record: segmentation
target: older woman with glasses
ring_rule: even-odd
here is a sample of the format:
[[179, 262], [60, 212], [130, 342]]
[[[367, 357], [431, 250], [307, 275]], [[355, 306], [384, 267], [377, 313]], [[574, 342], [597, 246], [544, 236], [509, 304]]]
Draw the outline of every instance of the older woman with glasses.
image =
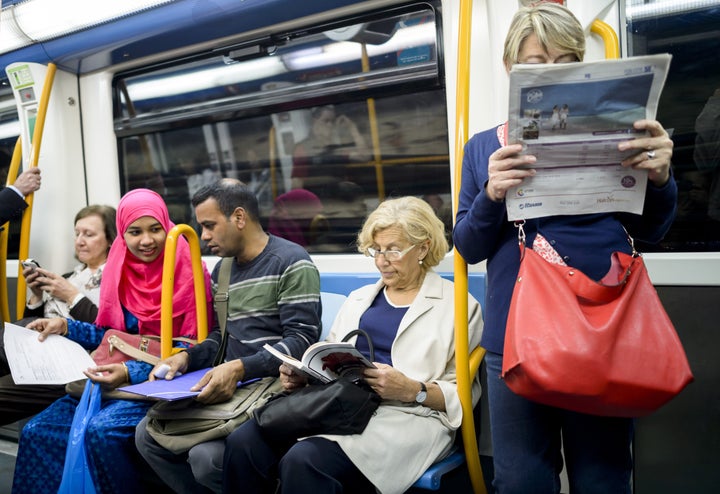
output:
[[[362, 434], [313, 436], [288, 444], [276, 444], [265, 437], [253, 419], [230, 435], [226, 441], [223, 491], [253, 493], [274, 492], [278, 482], [282, 493], [361, 492], [404, 493], [430, 465], [448, 453], [463, 418], [456, 387], [454, 344], [454, 285], [432, 271], [448, 251], [443, 224], [425, 201], [412, 197], [384, 201], [366, 220], [357, 241], [359, 251], [373, 258], [382, 278], [378, 282], [352, 292], [338, 314], [328, 339], [336, 342], [358, 327], [368, 333], [373, 342], [376, 368], [364, 370], [364, 379], [382, 398], [381, 404]], [[469, 341], [472, 349], [478, 344], [482, 330], [481, 310], [477, 300], [469, 298]], [[280, 377], [287, 392], [308, 385], [305, 378], [284, 365], [280, 369]], [[367, 342], [361, 337], [355, 344], [369, 358]], [[480, 386], [477, 380], [472, 387], [474, 402], [480, 398]]]

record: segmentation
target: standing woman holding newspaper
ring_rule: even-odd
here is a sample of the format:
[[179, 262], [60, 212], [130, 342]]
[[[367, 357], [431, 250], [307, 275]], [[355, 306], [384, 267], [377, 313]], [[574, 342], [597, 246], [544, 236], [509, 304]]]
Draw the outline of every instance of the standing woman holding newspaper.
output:
[[[116, 219], [118, 236], [112, 244], [104, 270], [97, 318], [94, 324], [63, 318], [39, 319], [26, 326], [41, 332], [40, 340], [51, 334], [62, 334], [90, 350], [99, 345], [106, 330], [110, 328], [142, 335], [160, 336], [162, 275], [167, 234], [174, 225], [170, 220], [167, 208], [161, 196], [148, 189], [136, 189], [125, 194], [118, 204]], [[94, 486], [98, 493], [127, 493], [160, 492], [159, 480], [137, 451], [134, 444], [135, 428], [145, 415], [152, 402], [103, 398], [100, 411], [89, 420], [85, 437], [85, 449]], [[67, 394], [30, 420], [23, 429], [20, 438], [12, 493], [17, 494], [26, 493], [57, 492], [63, 476], [63, 466], [72, 422], [79, 400]], [[187, 241], [182, 237], [179, 241], [175, 269], [175, 291], [173, 295], [173, 337], [196, 338], [197, 320], [190, 250]], [[146, 381], [153, 366], [144, 362], [132, 360], [119, 364], [100, 365], [84, 372], [92, 380], [112, 389], [129, 383], [134, 384]], [[211, 302], [210, 275], [205, 271], [206, 301]]]
[[[457, 222], [453, 234], [455, 246], [469, 264], [487, 260], [488, 295], [482, 346], [487, 349], [488, 390], [495, 473], [494, 486], [498, 494], [558, 493], [560, 489], [559, 473], [562, 469], [561, 438], [572, 493], [629, 493], [632, 462], [630, 446], [633, 434], [633, 419], [593, 416], [534, 403], [513, 393], [501, 378], [502, 363], [507, 315], [519, 266], [518, 233], [513, 223], [508, 221], [504, 202], [507, 191], [535, 174], [532, 155], [520, 155], [521, 144], [507, 145], [504, 124], [473, 136], [465, 148]], [[635, 129], [647, 130], [648, 136], [622, 142], [618, 146], [620, 150], [634, 150], [633, 155], [622, 162], [623, 166], [647, 170], [649, 179], [642, 215], [607, 213], [555, 216], [528, 220], [524, 227], [528, 247], [543, 241], [546, 252], [554, 249], [565, 263], [580, 270], [597, 281], [610, 269], [610, 256], [613, 251], [632, 252], [625, 229], [635, 238], [658, 243], [670, 227], [676, 209], [677, 187], [671, 175], [670, 164], [673, 144], [664, 128], [657, 121], [641, 120], [634, 123]], [[585, 50], [585, 36], [582, 26], [568, 9], [552, 2], [521, 9], [514, 16], [505, 43], [503, 59], [507, 70], [517, 63], [565, 63], [582, 61]]]

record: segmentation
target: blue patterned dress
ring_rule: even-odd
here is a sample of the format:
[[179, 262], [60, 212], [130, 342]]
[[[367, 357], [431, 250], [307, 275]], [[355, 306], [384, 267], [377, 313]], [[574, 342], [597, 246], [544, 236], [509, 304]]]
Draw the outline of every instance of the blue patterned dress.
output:
[[[134, 443], [135, 427], [144, 417], [152, 402], [123, 400], [103, 400], [100, 412], [89, 421], [85, 438], [85, 444], [91, 474], [98, 494], [119, 493], [141, 494], [147, 492], [159, 493], [167, 490], [137, 451]], [[12, 494], [55, 494], [60, 487], [71, 425], [79, 400], [66, 394], [28, 422], [23, 429], [20, 437], [12, 490]], [[68, 336], [88, 349], [97, 347], [102, 339], [104, 330], [92, 324], [68, 320]], [[152, 366], [141, 361], [128, 361], [127, 365], [132, 383], [138, 383], [146, 380]], [[125, 311], [126, 326], [129, 333], [138, 333], [137, 318]]]

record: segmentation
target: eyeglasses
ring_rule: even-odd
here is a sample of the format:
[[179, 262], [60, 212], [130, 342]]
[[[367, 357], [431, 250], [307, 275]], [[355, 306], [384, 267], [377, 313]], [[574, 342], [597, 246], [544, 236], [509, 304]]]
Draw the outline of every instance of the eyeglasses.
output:
[[382, 254], [388, 262], [399, 261], [407, 253], [417, 245], [415, 244], [401, 251], [395, 250], [389, 250], [383, 251], [372, 248], [368, 248], [365, 255], [375, 258]]
[[541, 57], [536, 56], [532, 56], [526, 60], [520, 60], [516, 63], [523, 64], [557, 64], [572, 63], [579, 62], [579, 60], [575, 54], [563, 54], [554, 59], [548, 59]]

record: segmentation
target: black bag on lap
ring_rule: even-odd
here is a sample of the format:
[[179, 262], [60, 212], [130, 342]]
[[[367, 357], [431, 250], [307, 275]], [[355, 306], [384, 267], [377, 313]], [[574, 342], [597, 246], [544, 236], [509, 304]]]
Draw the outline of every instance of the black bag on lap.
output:
[[[319, 434], [333, 434], [348, 435], [362, 433], [381, 402], [381, 397], [371, 389], [364, 380], [352, 381], [346, 378], [341, 377], [329, 383], [310, 385], [297, 391], [281, 393], [273, 397], [263, 406], [254, 411], [254, 417], [266, 436], [274, 441], [286, 441]], [[355, 330], [345, 336], [344, 341], [357, 334], [362, 334], [367, 338], [372, 360], [374, 360], [373, 346], [368, 335], [363, 330]]]

